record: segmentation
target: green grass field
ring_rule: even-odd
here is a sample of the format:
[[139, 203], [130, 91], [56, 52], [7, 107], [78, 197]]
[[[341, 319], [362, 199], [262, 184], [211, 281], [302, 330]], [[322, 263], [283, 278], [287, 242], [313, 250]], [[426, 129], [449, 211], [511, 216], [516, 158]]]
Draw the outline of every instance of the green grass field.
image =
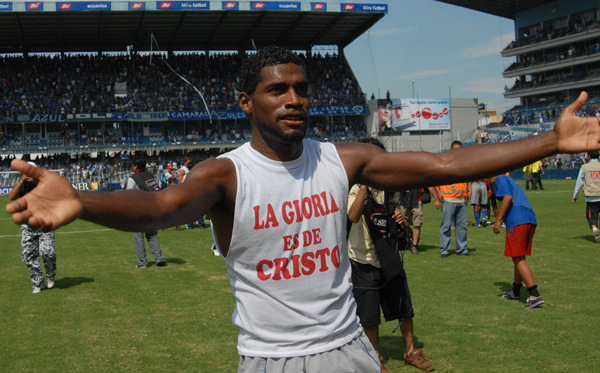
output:
[[[236, 372], [238, 361], [236, 348], [237, 330], [231, 323], [234, 302], [223, 259], [212, 256], [210, 230], [197, 230], [159, 232], [161, 246], [168, 261], [168, 266], [137, 269], [131, 233], [113, 231], [81, 220], [59, 230], [56, 237], [58, 264], [56, 288], [32, 295], [28, 271], [20, 259], [20, 231], [2, 207], [0, 216], [0, 372]], [[510, 290], [512, 281], [512, 261], [504, 256], [504, 232], [494, 236], [491, 226], [475, 230], [472, 209], [467, 244], [476, 257], [451, 256], [443, 261], [438, 255], [440, 212], [427, 204], [419, 255], [405, 254], [405, 263], [415, 310], [415, 343], [435, 364], [438, 372], [575, 372], [600, 370], [600, 328], [598, 324], [600, 280], [600, 244], [596, 244], [584, 218], [585, 203], [582, 196], [575, 206], [571, 200], [574, 181], [544, 181], [546, 191], [527, 191], [539, 223], [529, 263], [546, 302], [542, 307], [530, 310], [522, 308], [523, 302], [503, 300], [500, 296]], [[391, 333], [397, 324], [391, 322], [380, 325], [380, 350], [391, 372], [419, 370], [404, 365], [402, 358], [404, 344], [400, 332]], [[2, 196], [0, 206], [9, 202]]]

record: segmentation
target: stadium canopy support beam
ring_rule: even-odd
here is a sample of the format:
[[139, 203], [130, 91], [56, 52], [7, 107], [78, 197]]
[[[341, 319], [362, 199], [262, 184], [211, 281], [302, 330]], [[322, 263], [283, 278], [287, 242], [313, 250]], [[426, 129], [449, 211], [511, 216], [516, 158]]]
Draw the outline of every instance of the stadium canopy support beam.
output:
[[100, 25], [98, 43], [98, 55], [102, 55], [102, 45], [103, 37], [104, 21], [104, 12], [100, 12]]
[[15, 12], [14, 15], [16, 26], [19, 36], [19, 43], [22, 47], [24, 56], [25, 58], [27, 53], [25, 50], [26, 50], [26, 47], [24, 43], [23, 34], [21, 24], [18, 15], [20, 13]]
[[[231, 12], [224, 12], [217, 25], [214, 29], [212, 33], [207, 40], [205, 47], [206, 51], [211, 49], [215, 39], [219, 34], [219, 33], [226, 21], [230, 13]], [[208, 52], [207, 55], [208, 57]]]
[[[262, 11], [260, 15], [246, 34], [241, 40], [240, 45], [236, 48], [239, 50], [253, 49], [251, 42], [253, 36], [255, 32], [262, 23], [264, 19], [269, 14], [265, 11]], [[259, 49], [265, 46], [259, 46], [256, 47]]]
[[309, 45], [313, 45], [322, 44], [318, 42], [321, 38], [325, 36], [340, 23], [344, 20], [343, 19], [347, 16], [347, 13], [342, 13], [337, 16], [331, 21], [321, 30], [319, 31], [315, 37], [308, 42]]
[[146, 12], [141, 12], [141, 19], [138, 31], [138, 33], [134, 41], [133, 45], [136, 51], [138, 50], [142, 50], [139, 46], [139, 42], [141, 38], [142, 32], [144, 28], [146, 20]]
[[[174, 46], [177, 39], [181, 33], [182, 30], [186, 22], [186, 19], [188, 15], [188, 11], [184, 11], [181, 16], [180, 20], [174, 33], [168, 45], [168, 50], [171, 51], [174, 49]], [[169, 52], [169, 58], [170, 56], [171, 52], [170, 54]]]
[[338, 46], [343, 48], [344, 48], [354, 40], [364, 33], [376, 23], [385, 15], [383, 14], [376, 14], [378, 15], [373, 15], [369, 21], [362, 25], [362, 27], [356, 30], [353, 34], [349, 35], [346, 39], [341, 42], [340, 42]]
[[285, 45], [287, 41], [290, 34], [296, 30], [298, 26], [302, 24], [304, 20], [309, 14], [309, 12], [303, 12], [302, 14], [298, 16], [294, 22], [280, 35], [280, 37], [276, 40], [275, 45]]

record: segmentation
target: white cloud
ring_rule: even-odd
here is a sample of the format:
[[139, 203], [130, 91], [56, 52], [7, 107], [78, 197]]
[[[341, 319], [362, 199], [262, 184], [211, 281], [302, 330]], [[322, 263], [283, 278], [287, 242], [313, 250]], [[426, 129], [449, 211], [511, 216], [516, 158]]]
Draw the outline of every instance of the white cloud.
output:
[[494, 37], [488, 42], [484, 44], [477, 46], [465, 48], [459, 56], [466, 58], [474, 58], [492, 55], [499, 55], [500, 51], [511, 41], [514, 40], [514, 33], [507, 33], [509, 34], [499, 35]]
[[405, 34], [410, 32], [414, 30], [414, 27], [411, 27], [407, 28], [400, 28], [382, 29], [370, 31], [369, 34], [371, 36], [387, 36], [399, 34]]
[[459, 90], [462, 91], [478, 93], [491, 93], [498, 94], [504, 91], [505, 80], [501, 77], [485, 77], [466, 82]]
[[438, 75], [448, 74], [453, 72], [453, 70], [425, 70], [427, 71], [423, 71], [404, 75], [394, 78], [394, 80], [408, 79], [427, 78]]

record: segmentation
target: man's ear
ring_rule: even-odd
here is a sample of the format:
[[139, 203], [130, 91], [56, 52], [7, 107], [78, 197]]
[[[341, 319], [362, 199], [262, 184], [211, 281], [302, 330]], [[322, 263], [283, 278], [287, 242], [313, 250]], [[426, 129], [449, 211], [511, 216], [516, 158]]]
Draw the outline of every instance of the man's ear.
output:
[[241, 92], [238, 98], [238, 102], [240, 109], [244, 111], [248, 116], [253, 113], [254, 109], [252, 97], [246, 93], [245, 92]]

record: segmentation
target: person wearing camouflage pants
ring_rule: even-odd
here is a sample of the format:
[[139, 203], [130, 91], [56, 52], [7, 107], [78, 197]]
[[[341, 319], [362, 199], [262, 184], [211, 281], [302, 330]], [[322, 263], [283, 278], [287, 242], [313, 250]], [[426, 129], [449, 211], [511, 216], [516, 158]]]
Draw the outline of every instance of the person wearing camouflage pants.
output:
[[[55, 240], [55, 235], [54, 231], [45, 233], [40, 229], [37, 230], [32, 228], [27, 224], [21, 224], [21, 230], [22, 236], [21, 241], [22, 261], [27, 267], [30, 273], [31, 277], [33, 292], [35, 294], [46, 288], [50, 289], [54, 287], [55, 281], [56, 263]], [[9, 193], [9, 199], [13, 201], [22, 197], [35, 188], [38, 184], [32, 179], [24, 175], [17, 184]], [[47, 285], [45, 285], [40, 263], [40, 256], [41, 254], [46, 272]], [[38, 166], [32, 162], [28, 162], [33, 168]]]
[[27, 267], [30, 272], [33, 290], [45, 288], [44, 277], [41, 268], [39, 257], [41, 256], [45, 267], [48, 288], [52, 288], [55, 280], [56, 263], [55, 240], [55, 235], [54, 231], [45, 233], [41, 230], [34, 230], [26, 224], [22, 224], [21, 227], [22, 236], [21, 240], [22, 256], [22, 261]]

